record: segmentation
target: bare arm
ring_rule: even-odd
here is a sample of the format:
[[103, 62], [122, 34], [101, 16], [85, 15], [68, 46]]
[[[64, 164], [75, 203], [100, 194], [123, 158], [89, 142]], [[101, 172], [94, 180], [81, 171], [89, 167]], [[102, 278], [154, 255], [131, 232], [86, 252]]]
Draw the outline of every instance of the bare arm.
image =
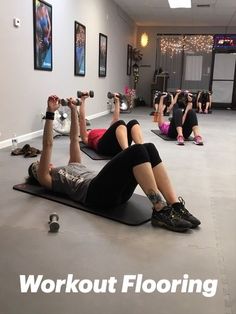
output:
[[200, 97], [202, 92], [199, 92], [197, 98], [197, 105], [199, 101], [199, 99]]
[[113, 95], [115, 96], [114, 99], [114, 103], [115, 103], [113, 115], [111, 123], [112, 124], [119, 120], [120, 116], [120, 100], [119, 95], [120, 94], [116, 93]]
[[86, 125], [85, 108], [85, 101], [88, 96], [82, 96], [81, 99], [81, 103], [79, 111], [79, 119], [80, 135], [83, 142], [83, 143], [87, 145], [88, 143], [88, 134]]
[[171, 103], [168, 109], [168, 112], [171, 112], [173, 108], [173, 107], [175, 104], [177, 100], [177, 98], [174, 102], [174, 98], [172, 93], [171, 96]]
[[[43, 147], [39, 164], [38, 173], [38, 180], [41, 185], [51, 189], [52, 181], [51, 176], [49, 170], [49, 166], [51, 159], [53, 143], [53, 120], [49, 119], [47, 119], [47, 114], [44, 128], [43, 137]], [[48, 99], [48, 103], [47, 112], [50, 112], [52, 116], [54, 113], [59, 107], [58, 97], [56, 96], [50, 96]]]
[[178, 98], [179, 94], [180, 96], [181, 90], [177, 90], [175, 96], [173, 100], [173, 104], [172, 107], [177, 103]]
[[160, 100], [158, 107], [158, 120], [157, 120], [159, 128], [164, 122], [165, 122], [165, 120], [163, 116], [164, 116], [164, 111], [165, 107], [163, 101], [165, 97], [166, 96], [162, 96], [161, 95]]
[[183, 125], [186, 119], [187, 114], [190, 109], [192, 109], [193, 103], [192, 102], [188, 102], [188, 103], [185, 110], [182, 120], [182, 123]]
[[70, 107], [71, 111], [71, 118], [70, 137], [70, 156], [69, 163], [74, 162], [80, 163], [81, 161], [81, 157], [79, 141], [79, 125], [78, 116], [77, 107], [73, 100], [74, 99], [69, 99], [69, 103], [68, 106]]

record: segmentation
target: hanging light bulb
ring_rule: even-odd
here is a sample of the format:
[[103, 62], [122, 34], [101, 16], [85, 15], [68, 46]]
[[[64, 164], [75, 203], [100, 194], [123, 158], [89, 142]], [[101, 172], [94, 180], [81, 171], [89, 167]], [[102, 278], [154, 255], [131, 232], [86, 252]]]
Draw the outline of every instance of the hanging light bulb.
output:
[[141, 35], [141, 39], [140, 42], [142, 47], [146, 47], [148, 43], [148, 36], [146, 32], [145, 32]]

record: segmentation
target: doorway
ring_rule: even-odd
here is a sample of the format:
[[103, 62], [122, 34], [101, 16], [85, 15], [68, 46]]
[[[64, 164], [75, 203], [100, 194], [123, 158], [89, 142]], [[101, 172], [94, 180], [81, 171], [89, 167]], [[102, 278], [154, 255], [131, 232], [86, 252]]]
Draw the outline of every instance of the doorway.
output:
[[236, 53], [219, 53], [217, 52], [213, 54], [213, 64], [211, 88], [213, 93], [212, 98], [213, 103], [214, 101], [214, 107], [231, 108], [235, 104], [235, 100], [234, 100], [236, 96], [234, 92], [235, 79], [235, 75]]

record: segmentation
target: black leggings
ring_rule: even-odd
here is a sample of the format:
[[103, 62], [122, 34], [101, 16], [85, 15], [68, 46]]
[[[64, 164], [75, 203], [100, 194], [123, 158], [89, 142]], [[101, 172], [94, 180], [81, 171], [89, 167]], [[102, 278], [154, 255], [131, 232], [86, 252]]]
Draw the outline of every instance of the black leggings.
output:
[[116, 129], [121, 125], [122, 125], [126, 126], [127, 130], [128, 144], [130, 146], [132, 142], [132, 139], [131, 130], [133, 126], [138, 124], [140, 123], [136, 120], [132, 120], [127, 123], [127, 124], [122, 120], [118, 120], [109, 127], [101, 138], [98, 143], [97, 149], [97, 153], [110, 156], [114, 156], [118, 153], [122, 151], [122, 150], [117, 140], [116, 135]]
[[183, 129], [183, 135], [186, 139], [191, 135], [193, 127], [198, 125], [198, 122], [196, 112], [193, 110], [192, 109], [187, 112], [186, 118], [184, 124], [182, 124], [183, 113], [182, 109], [180, 109], [177, 107], [175, 107], [173, 111], [173, 116], [171, 120], [170, 125], [168, 132], [168, 136], [171, 138], [176, 138], [178, 134], [176, 128], [178, 127], [182, 127]]
[[151, 163], [152, 168], [161, 163], [161, 159], [155, 145], [151, 143], [145, 144], [134, 144], [121, 152], [111, 159], [91, 182], [89, 186], [85, 205], [103, 208], [113, 207], [121, 204], [127, 201], [132, 195], [138, 184], [133, 173], [133, 168], [138, 165], [148, 162]]

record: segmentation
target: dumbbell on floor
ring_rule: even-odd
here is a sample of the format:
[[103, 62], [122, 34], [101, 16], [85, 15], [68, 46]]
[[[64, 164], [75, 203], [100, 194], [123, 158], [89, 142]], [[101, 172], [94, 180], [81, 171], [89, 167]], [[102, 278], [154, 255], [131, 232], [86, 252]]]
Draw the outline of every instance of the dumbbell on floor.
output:
[[[111, 99], [115, 97], [115, 93], [108, 92], [107, 95], [108, 98]], [[122, 99], [122, 94], [119, 93], [117, 97], [120, 99]]]
[[57, 213], [52, 213], [51, 215], [50, 213], [49, 219], [49, 223], [48, 221], [50, 232], [58, 232], [58, 231], [60, 227], [59, 222], [58, 224], [59, 217]]
[[92, 98], [94, 97], [94, 92], [91, 90], [88, 92], [77, 91], [77, 97], [80, 98], [83, 96], [88, 96]]
[[[60, 99], [60, 104], [63, 106], [68, 106], [69, 102], [69, 100], [67, 99]], [[76, 106], [80, 106], [81, 104], [81, 100], [80, 99], [76, 99], [76, 104], [75, 102]]]

